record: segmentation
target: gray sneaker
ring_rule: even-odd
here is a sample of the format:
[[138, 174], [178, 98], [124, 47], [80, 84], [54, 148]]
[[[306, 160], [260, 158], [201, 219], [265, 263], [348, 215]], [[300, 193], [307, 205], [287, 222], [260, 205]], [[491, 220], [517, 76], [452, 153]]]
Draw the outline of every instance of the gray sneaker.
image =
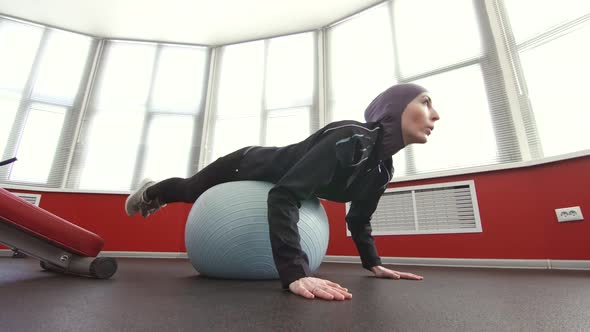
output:
[[132, 216], [139, 212], [144, 218], [149, 216], [157, 212], [160, 208], [165, 206], [165, 204], [162, 205], [157, 199], [147, 201], [144, 196], [146, 189], [150, 187], [156, 183], [150, 179], [145, 179], [139, 184], [139, 188], [130, 194], [127, 199], [125, 205], [125, 209], [128, 216]]

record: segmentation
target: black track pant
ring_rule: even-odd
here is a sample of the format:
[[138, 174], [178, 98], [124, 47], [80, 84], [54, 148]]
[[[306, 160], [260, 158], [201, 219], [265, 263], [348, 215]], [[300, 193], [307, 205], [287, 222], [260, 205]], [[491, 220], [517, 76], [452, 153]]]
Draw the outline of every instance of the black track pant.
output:
[[170, 178], [162, 181], [148, 188], [146, 192], [147, 198], [151, 200], [157, 198], [162, 204], [177, 202], [194, 203], [200, 195], [210, 188], [216, 185], [227, 182], [239, 180], [237, 170], [243, 157], [244, 153], [250, 147], [246, 147], [219, 158], [191, 177], [189, 178]]

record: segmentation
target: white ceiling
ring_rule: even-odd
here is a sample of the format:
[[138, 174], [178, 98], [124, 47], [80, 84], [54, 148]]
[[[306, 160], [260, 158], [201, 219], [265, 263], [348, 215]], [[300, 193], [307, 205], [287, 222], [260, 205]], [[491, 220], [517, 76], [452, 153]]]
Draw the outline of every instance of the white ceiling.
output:
[[19, 0], [0, 0], [0, 14], [11, 16], [56, 27], [106, 38], [134, 39], [209, 45], [218, 45], [316, 29], [383, 1], [380, 0], [185, 0]]

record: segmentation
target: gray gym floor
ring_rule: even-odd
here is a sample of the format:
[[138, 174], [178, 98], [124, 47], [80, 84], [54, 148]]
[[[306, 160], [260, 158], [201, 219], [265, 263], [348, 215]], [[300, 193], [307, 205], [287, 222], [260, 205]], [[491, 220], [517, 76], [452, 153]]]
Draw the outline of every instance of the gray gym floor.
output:
[[399, 266], [400, 270], [423, 275], [424, 281], [395, 281], [375, 278], [355, 264], [324, 263], [319, 270], [319, 275], [349, 288], [354, 299], [341, 302], [303, 299], [281, 290], [278, 281], [248, 281], [216, 280], [198, 276], [186, 259], [118, 259], [119, 270], [112, 280], [98, 280], [54, 274], [40, 269], [35, 259], [0, 258], [0, 298], [2, 302], [0, 313], [0, 330], [7, 331], [343, 331], [590, 331], [590, 272], [579, 271], [456, 268]]

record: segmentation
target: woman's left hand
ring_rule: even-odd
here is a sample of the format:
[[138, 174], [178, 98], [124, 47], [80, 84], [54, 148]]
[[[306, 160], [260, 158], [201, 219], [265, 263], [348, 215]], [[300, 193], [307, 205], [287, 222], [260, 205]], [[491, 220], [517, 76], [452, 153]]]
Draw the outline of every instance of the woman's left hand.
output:
[[416, 280], [421, 280], [424, 278], [421, 276], [419, 276], [411, 273], [405, 272], [396, 271], [388, 269], [382, 266], [373, 266], [375, 267], [370, 268], [377, 278], [403, 279]]

